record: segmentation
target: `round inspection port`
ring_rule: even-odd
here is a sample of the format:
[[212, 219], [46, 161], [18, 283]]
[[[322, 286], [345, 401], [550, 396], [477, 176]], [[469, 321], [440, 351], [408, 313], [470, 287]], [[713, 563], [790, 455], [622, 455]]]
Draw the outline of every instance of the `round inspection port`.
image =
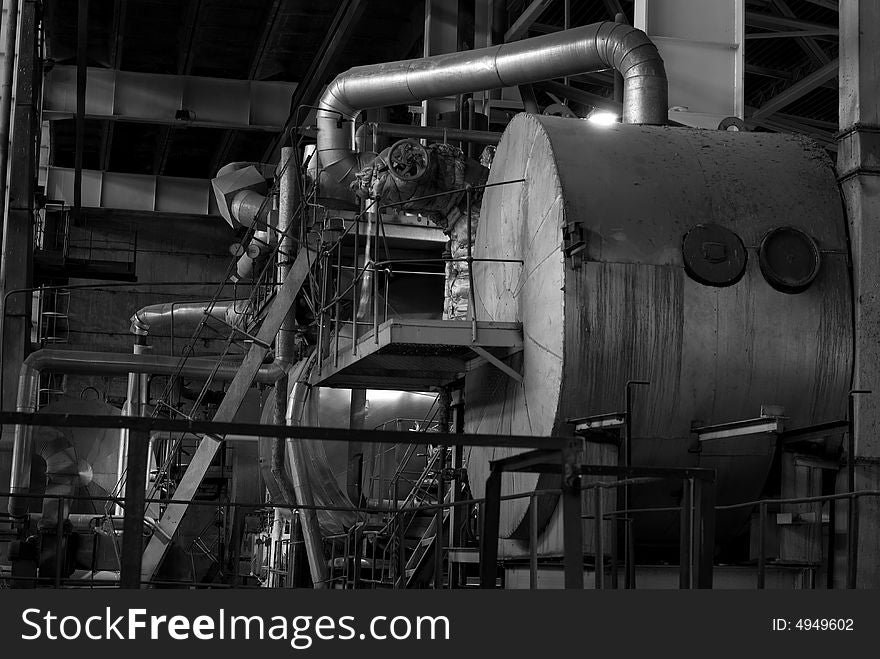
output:
[[760, 268], [765, 278], [772, 287], [781, 292], [790, 294], [799, 293], [807, 289], [815, 279], [820, 269], [821, 259], [818, 247], [813, 239], [805, 233], [792, 227], [779, 227], [768, 232], [762, 240], [758, 251]]
[[719, 225], [707, 224], [696, 226], [685, 234], [682, 241], [682, 254], [686, 273], [694, 280], [705, 285], [720, 287], [730, 286], [738, 282], [746, 271], [747, 253], [742, 241], [736, 233]]

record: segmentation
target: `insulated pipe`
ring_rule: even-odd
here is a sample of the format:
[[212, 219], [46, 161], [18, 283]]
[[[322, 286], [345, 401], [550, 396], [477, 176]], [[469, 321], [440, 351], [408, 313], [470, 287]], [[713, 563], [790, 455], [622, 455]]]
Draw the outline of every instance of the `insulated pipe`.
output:
[[148, 336], [151, 331], [174, 328], [176, 334], [179, 329], [189, 334], [197, 327], [206, 314], [222, 322], [235, 326], [247, 307], [248, 299], [213, 302], [177, 302], [149, 305], [137, 311], [131, 318], [130, 333], [139, 336]]
[[358, 164], [356, 156], [351, 150], [354, 120], [361, 109], [421, 101], [425, 99], [514, 86], [599, 70], [614, 69], [624, 76], [623, 122], [660, 125], [667, 123], [668, 90], [664, 65], [656, 47], [644, 32], [630, 26], [607, 21], [482, 49], [352, 68], [336, 77], [325, 90], [317, 114], [317, 150], [320, 158], [319, 193], [324, 198], [337, 198], [350, 203], [353, 197], [347, 187]]
[[230, 211], [233, 217], [244, 226], [251, 227], [259, 219], [264, 220], [268, 213], [268, 209], [265, 203], [266, 197], [258, 192], [249, 189], [238, 192], [234, 197], [230, 206]]
[[[220, 381], [232, 381], [240, 366], [235, 363], [223, 363], [215, 372], [216, 360], [209, 358], [190, 358], [181, 365], [178, 357], [146, 354], [106, 353], [81, 351], [43, 349], [32, 353], [24, 360], [20, 372], [16, 411], [34, 413], [38, 408], [38, 390], [41, 371], [49, 369], [55, 372], [94, 375], [126, 375], [130, 373], [146, 373], [156, 375], [180, 375], [184, 377], [206, 379], [212, 376]], [[9, 512], [14, 515], [24, 514], [25, 498], [30, 486], [30, 474], [33, 449], [32, 426], [15, 425], [10, 485]], [[285, 366], [277, 361], [261, 367], [255, 380], [260, 383], [273, 384], [285, 373]]]
[[[306, 552], [315, 589], [327, 588], [329, 575], [322, 544], [322, 539], [317, 511], [313, 508], [298, 510], [301, 519]], [[302, 440], [290, 438], [287, 442], [287, 449], [297, 505], [314, 506], [309, 473]], [[286, 412], [286, 423], [290, 426], [301, 426], [305, 405], [310, 389], [308, 376], [317, 354], [313, 352], [301, 365], [296, 381], [291, 389]]]
[[[296, 172], [294, 157], [294, 149], [290, 147], [282, 147], [278, 174], [279, 179], [278, 216], [277, 230], [279, 245], [277, 260], [277, 281], [282, 282], [287, 279], [294, 256], [294, 218], [298, 202]], [[291, 504], [296, 502], [296, 492], [285, 468], [285, 441], [280, 438], [273, 438], [271, 454], [271, 474], [286, 501]], [[276, 357], [285, 363], [292, 363], [295, 349], [295, 334], [296, 322], [293, 308], [290, 309], [276, 337]], [[277, 382], [275, 388], [275, 400], [274, 421], [276, 425], [285, 425], [288, 399], [288, 387], [289, 377], [282, 377]]]

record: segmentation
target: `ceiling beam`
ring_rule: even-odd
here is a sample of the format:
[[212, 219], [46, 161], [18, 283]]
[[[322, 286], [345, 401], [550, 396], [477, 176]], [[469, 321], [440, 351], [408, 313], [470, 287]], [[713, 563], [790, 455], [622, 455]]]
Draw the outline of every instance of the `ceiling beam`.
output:
[[509, 42], [518, 40], [525, 37], [533, 23], [535, 23], [542, 13], [552, 4], [554, 0], [533, 0], [523, 11], [513, 24], [507, 31], [504, 36], [504, 41]]
[[819, 23], [783, 16], [776, 16], [759, 12], [755, 12], [747, 11], [745, 17], [746, 25], [768, 29], [803, 30], [820, 32], [824, 34], [838, 34], [838, 26]]
[[[808, 57], [814, 66], [825, 66], [830, 60], [830, 58], [814, 39], [808, 38], [799, 38], [795, 41]], [[797, 14], [790, 8], [785, 0], [770, 0], [771, 6], [777, 13], [786, 18], [795, 19]]]
[[[192, 69], [193, 61], [193, 47], [200, 17], [203, 7], [204, 0], [191, 0], [184, 28], [184, 39], [183, 46], [179, 55], [177, 75], [189, 75]], [[159, 139], [159, 145], [156, 152], [154, 162], [154, 173], [159, 176], [163, 175], [170, 155], [172, 138], [175, 129], [172, 124], [162, 129]]]
[[[749, 74], [782, 80], [794, 81], [795, 77], [792, 71], [750, 64], [746, 64], [745, 68], [745, 72]], [[836, 80], [830, 80], [822, 84], [822, 88], [837, 89], [838, 87]]]
[[836, 59], [799, 80], [766, 102], [751, 115], [751, 119], [756, 120], [766, 118], [804, 96], [838, 75], [839, 61]]
[[[263, 30], [257, 44], [249, 69], [248, 79], [255, 80], [261, 69], [278, 20], [279, 12], [283, 0], [274, 0], [266, 12]], [[223, 133], [211, 162], [210, 171], [214, 173], [227, 163], [230, 151], [235, 139], [236, 131], [229, 129]]]
[[750, 33], [745, 34], [745, 39], [750, 40], [760, 40], [786, 38], [811, 38], [827, 36], [838, 37], [838, 31], [835, 27], [834, 29], [800, 30], [772, 31], [768, 32]]
[[[110, 61], [111, 69], [115, 71], [120, 69], [121, 65], [124, 46], [125, 27], [127, 14], [127, 6], [128, 0], [114, 0], [114, 12], [113, 17], [112, 40], [110, 46]], [[110, 169], [115, 122], [108, 120], [104, 122], [101, 142], [100, 161], [100, 167], [103, 172]]]
[[298, 108], [304, 105], [313, 105], [317, 102], [319, 92], [323, 88], [328, 72], [347, 43], [352, 30], [359, 21], [367, 0], [343, 0], [332, 20], [323, 42], [316, 52], [303, 79], [298, 86], [291, 100], [290, 113], [282, 131], [272, 142], [263, 155], [262, 162], [276, 162], [280, 156], [280, 148], [287, 138], [288, 132], [302, 117], [298, 117]]

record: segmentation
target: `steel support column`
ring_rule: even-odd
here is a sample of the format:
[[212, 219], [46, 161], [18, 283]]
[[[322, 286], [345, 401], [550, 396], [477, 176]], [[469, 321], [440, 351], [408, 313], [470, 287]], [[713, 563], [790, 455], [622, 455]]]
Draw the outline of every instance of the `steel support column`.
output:
[[[18, 375], [30, 337], [31, 295], [4, 295], [8, 291], [32, 287], [32, 258], [34, 190], [36, 174], [36, 158], [35, 131], [39, 130], [36, 112], [36, 101], [39, 97], [40, 78], [37, 72], [37, 46], [39, 3], [35, 0], [25, 0], [21, 6], [15, 105], [11, 128], [13, 139], [10, 153], [8, 210], [3, 223], [2, 257], [0, 255], [0, 340], [3, 386], [3, 399], [0, 403], [0, 408], [7, 410], [15, 409]], [[3, 436], [0, 445], [0, 487], [8, 483], [12, 434], [11, 427]]]
[[[870, 390], [874, 393], [857, 396], [854, 402], [854, 454], [847, 457], [854, 466], [855, 489], [877, 488], [880, 482], [880, 343], [876, 340], [880, 331], [880, 174], [880, 70], [877, 66], [877, 53], [880, 48], [880, 4], [873, 0], [849, 0], [840, 4], [840, 84], [838, 174], [850, 225], [853, 266], [855, 337], [854, 389]], [[876, 559], [876, 549], [880, 541], [880, 503], [874, 497], [865, 497], [860, 503], [861, 520], [857, 550], [858, 571], [856, 585], [860, 588], [880, 588], [880, 567]], [[835, 570], [837, 586], [842, 586], [843, 570]], [[842, 489], [847, 479], [838, 480]], [[836, 515], [838, 520], [845, 519], [845, 515]]]

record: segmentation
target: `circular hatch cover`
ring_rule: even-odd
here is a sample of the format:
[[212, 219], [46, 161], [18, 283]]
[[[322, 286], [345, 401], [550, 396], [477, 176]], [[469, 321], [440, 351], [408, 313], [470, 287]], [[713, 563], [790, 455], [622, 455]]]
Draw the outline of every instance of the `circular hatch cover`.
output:
[[768, 232], [763, 238], [759, 248], [759, 262], [762, 273], [772, 287], [784, 293], [798, 293], [807, 289], [816, 277], [820, 269], [821, 259], [818, 247], [813, 239], [803, 232], [792, 227], [779, 227]]
[[743, 242], [736, 233], [720, 225], [709, 224], [695, 226], [683, 236], [682, 251], [685, 270], [690, 277], [702, 284], [719, 287], [730, 286], [739, 281], [745, 272], [747, 255]]

